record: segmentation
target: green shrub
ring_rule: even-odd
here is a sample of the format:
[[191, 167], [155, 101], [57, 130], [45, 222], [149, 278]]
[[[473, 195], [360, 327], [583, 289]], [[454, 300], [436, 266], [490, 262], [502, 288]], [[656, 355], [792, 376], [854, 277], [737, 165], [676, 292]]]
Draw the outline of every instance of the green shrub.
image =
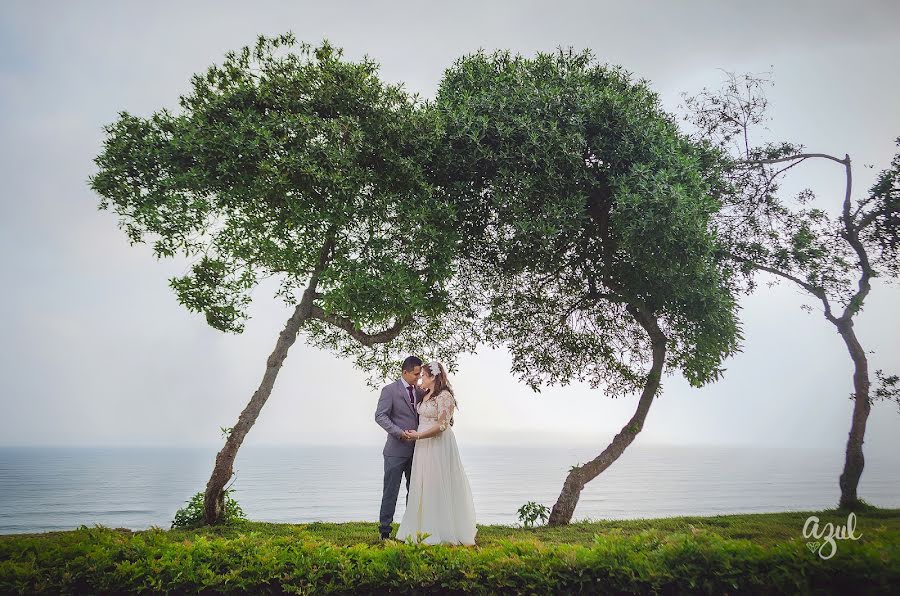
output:
[[[204, 525], [204, 492], [202, 491], [197, 493], [187, 502], [186, 506], [178, 510], [171, 525], [171, 528], [195, 528]], [[242, 509], [236, 501], [231, 495], [234, 489], [226, 488], [224, 494], [225, 511], [223, 517], [223, 523], [233, 523], [243, 521], [247, 519]]]
[[539, 519], [544, 523], [547, 521], [550, 511], [545, 505], [539, 504], [533, 501], [530, 501], [519, 508], [517, 512], [520, 523], [526, 528], [534, 526], [535, 522]]
[[836, 556], [826, 561], [811, 552], [800, 539], [766, 546], [750, 541], [724, 538], [708, 530], [673, 533], [650, 528], [633, 534], [597, 534], [590, 545], [542, 544], [530, 533], [522, 533], [523, 541], [503, 540], [481, 547], [428, 546], [401, 542], [339, 546], [312, 535], [304, 527], [273, 523], [270, 531], [256, 531], [252, 522], [242, 529], [209, 527], [193, 531], [152, 529], [135, 533], [96, 526], [42, 535], [0, 536], [0, 593], [79, 593], [102, 594], [126, 592], [392, 594], [410, 593], [471, 594], [651, 593], [668, 594], [893, 594], [900, 583], [900, 537], [896, 532], [872, 530], [859, 541], [842, 541]]

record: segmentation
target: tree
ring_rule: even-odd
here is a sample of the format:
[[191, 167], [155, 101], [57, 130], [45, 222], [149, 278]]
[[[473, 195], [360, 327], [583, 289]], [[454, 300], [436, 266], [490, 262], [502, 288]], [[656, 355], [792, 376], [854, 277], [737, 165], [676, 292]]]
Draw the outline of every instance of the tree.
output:
[[[688, 112], [685, 118], [696, 126], [695, 138], [707, 140], [722, 148], [728, 162], [723, 168], [731, 189], [725, 196], [725, 207], [716, 217], [718, 231], [728, 244], [729, 256], [744, 272], [747, 292], [755, 289], [754, 274], [764, 272], [773, 275], [775, 281], [788, 280], [821, 302], [823, 317], [837, 329], [853, 362], [853, 410], [843, 469], [839, 479], [841, 494], [839, 507], [856, 508], [862, 504], [856, 492], [864, 466], [863, 446], [866, 425], [874, 399], [893, 400], [900, 404], [899, 376], [876, 371], [879, 387], [872, 393], [866, 353], [854, 330], [854, 318], [862, 309], [873, 278], [884, 277], [886, 283], [896, 282], [900, 265], [897, 246], [900, 239], [900, 154], [895, 155], [889, 169], [883, 170], [864, 198], [854, 201], [850, 155], [841, 158], [823, 153], [806, 152], [802, 145], [783, 142], [751, 146], [751, 134], [766, 118], [767, 101], [761, 87], [771, 81], [764, 76], [727, 74], [728, 80], [720, 91], [705, 90], [693, 97], [683, 94]], [[807, 207], [816, 197], [810, 188], [800, 192], [794, 205], [778, 196], [778, 181], [790, 169], [809, 160], [826, 160], [843, 166], [846, 178], [842, 204], [836, 216], [816, 207]]]
[[514, 372], [536, 392], [543, 386], [585, 380], [615, 397], [640, 391], [636, 413], [595, 459], [570, 471], [548, 521], [552, 526], [570, 522], [584, 485], [612, 465], [642, 429], [666, 366], [680, 370], [695, 388], [720, 377], [722, 360], [736, 351], [740, 334], [728, 267], [709, 222], [719, 207], [720, 158], [711, 144], [691, 142], [664, 110], [644, 79], [634, 82], [622, 67], [593, 64], [591, 52], [559, 51], [555, 55], [539, 53], [533, 60], [501, 51], [488, 55], [481, 51], [458, 59], [444, 76], [435, 102], [445, 121], [447, 144], [455, 160], [446, 162], [440, 176], [467, 226], [463, 276], [477, 289], [488, 311], [483, 320], [485, 340], [510, 348]]
[[163, 109], [146, 119], [124, 112], [108, 127], [103, 151], [95, 160], [100, 169], [88, 182], [101, 197], [100, 209], [114, 209], [132, 244], [152, 238], [155, 257], [173, 257], [178, 252], [193, 260], [190, 274], [169, 280], [181, 305], [204, 314], [208, 325], [224, 332], [241, 333], [251, 292], [260, 278], [278, 277], [277, 296], [294, 309], [267, 360], [262, 380], [219, 451], [205, 492], [204, 517], [208, 525], [222, 520], [225, 488], [238, 450], [269, 396], [289, 350], [302, 330], [310, 343], [336, 350], [375, 374], [395, 369], [401, 351], [426, 353], [452, 364], [458, 351], [475, 339], [453, 320], [464, 315], [466, 301], [449, 308], [455, 293], [452, 283], [457, 241], [454, 208], [429, 181], [428, 164], [441, 157], [441, 127], [435, 111], [399, 86], [383, 84], [377, 76], [378, 65], [366, 57], [359, 63], [342, 60], [342, 50], [324, 41], [316, 48], [301, 43], [299, 53], [276, 54], [278, 49], [297, 43], [291, 32], [274, 38], [258, 37], [255, 47], [227, 53], [224, 63], [192, 78], [193, 93], [180, 97], [181, 114]]

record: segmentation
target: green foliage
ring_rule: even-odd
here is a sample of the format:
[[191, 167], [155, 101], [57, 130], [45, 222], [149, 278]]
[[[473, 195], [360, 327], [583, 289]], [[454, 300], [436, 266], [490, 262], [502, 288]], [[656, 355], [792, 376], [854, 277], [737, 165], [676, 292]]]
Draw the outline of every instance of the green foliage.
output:
[[544, 505], [537, 503], [533, 501], [529, 501], [518, 509], [517, 513], [519, 521], [524, 527], [529, 528], [534, 527], [535, 523], [539, 518], [544, 524], [549, 517], [550, 509]]
[[[194, 528], [202, 526], [204, 522], [204, 491], [200, 491], [191, 498], [184, 507], [179, 509], [176, 513], [170, 528]], [[243, 521], [247, 519], [242, 509], [237, 502], [231, 495], [234, 489], [226, 488], [224, 491], [225, 509], [222, 522], [228, 524]]]
[[533, 60], [501, 51], [489, 55], [481, 51], [456, 60], [441, 82], [435, 105], [444, 117], [448, 161], [439, 161], [439, 175], [457, 207], [467, 240], [464, 246], [468, 267], [461, 273], [478, 288], [489, 313], [485, 320], [486, 339], [509, 347], [515, 372], [536, 391], [541, 385], [586, 380], [615, 396], [643, 388], [650, 349], [646, 333], [628, 312], [629, 305], [640, 306], [659, 319], [668, 340], [667, 365], [680, 369], [691, 384], [698, 386], [719, 377], [723, 359], [735, 352], [740, 338], [736, 302], [729, 291], [728, 271], [710, 221], [719, 208], [720, 166], [715, 150], [680, 133], [645, 80], [634, 81], [622, 67], [594, 64], [591, 52], [560, 51], [555, 55], [539, 53]]
[[[752, 145], [751, 140], [755, 127], [765, 121], [767, 102], [762, 88], [772, 82], [765, 77], [729, 73], [723, 90], [702, 92], [685, 100], [690, 113], [684, 118], [696, 126], [695, 136], [722, 148], [725, 206], [716, 218], [717, 226], [727, 248], [727, 257], [738, 265], [747, 291], [755, 289], [755, 277], [761, 272], [773, 275], [772, 284], [786, 280], [799, 286], [821, 304], [824, 317], [844, 333], [852, 326], [852, 320], [863, 308], [874, 278], [882, 278], [884, 283], [896, 283], [900, 277], [900, 151], [894, 156], [889, 167], [881, 171], [865, 197], [853, 197], [851, 158], [804, 152], [803, 146], [786, 142]], [[827, 210], [806, 206], [816, 198], [809, 188], [800, 192], [793, 202], [778, 195], [779, 181], [790, 168], [814, 158], [837, 162], [844, 170], [846, 181], [843, 201]], [[876, 370], [878, 384], [866, 398], [900, 402], [899, 377]], [[735, 145], [729, 142], [736, 136], [743, 140]], [[808, 305], [800, 305], [807, 313], [814, 310]], [[894, 142], [900, 147], [900, 136]]]
[[[799, 539], [799, 532], [808, 516], [817, 515], [823, 523], [846, 524], [848, 512], [839, 508], [823, 511], [809, 511], [707, 516], [683, 516], [670, 518], [578, 520], [563, 526], [536, 526], [525, 533], [515, 525], [479, 525], [477, 541], [479, 547], [496, 546], [513, 541], [523, 541], [544, 545], [592, 545], [596, 535], [632, 536], [649, 529], [672, 534], [708, 531], [730, 539], [745, 539], [766, 547]], [[281, 524], [262, 522], [244, 522], [239, 526], [212, 526], [184, 532], [182, 537], [234, 537], [252, 532], [267, 536], [293, 536], [299, 540], [319, 540], [341, 547], [362, 544], [374, 546], [381, 544], [377, 524], [360, 522], [338, 523], [316, 522], [305, 524]], [[871, 531], [875, 537], [885, 533], [900, 534], [900, 510], [871, 507], [863, 513], [858, 514], [858, 530], [867, 536]], [[173, 530], [172, 540], [182, 540]]]
[[[900, 276], [900, 151], [893, 156], [890, 166], [880, 172], [874, 184], [870, 187], [868, 196], [861, 201], [859, 207], [861, 212], [865, 210], [860, 216], [861, 238], [871, 256], [872, 265], [879, 275], [887, 279], [896, 281]], [[900, 148], [900, 135], [893, 141]]]
[[426, 546], [425, 541], [430, 535], [430, 533], [416, 532], [416, 536], [407, 536], [403, 543], [411, 546], [417, 545]]
[[[415, 95], [379, 79], [378, 65], [368, 57], [356, 62], [343, 59], [343, 51], [324, 40], [317, 47], [299, 43], [291, 32], [275, 37], [259, 36], [255, 45], [226, 53], [224, 61], [191, 78], [192, 92], [180, 97], [178, 113], [163, 109], [144, 119], [124, 111], [107, 127], [103, 152], [94, 159], [99, 169], [88, 181], [101, 198], [99, 208], [114, 210], [131, 243], [151, 242], [158, 258], [182, 254], [192, 261], [189, 273], [169, 280], [180, 302], [191, 311], [203, 313], [209, 325], [224, 332], [242, 332], [251, 294], [259, 281], [273, 277], [278, 280], [277, 296], [294, 308], [307, 288], [312, 292], [314, 310], [302, 330], [313, 343], [355, 358], [358, 365], [374, 374], [394, 368], [403, 351], [452, 360], [472, 340], [469, 332], [439, 328], [446, 312], [465, 313], [466, 307], [453, 304], [449, 286], [458, 244], [455, 207], [435, 188], [429, 171], [442, 150], [442, 126], [437, 113]], [[370, 341], [374, 344], [396, 340], [396, 345], [372, 347], [365, 336], [403, 327], [402, 337], [389, 334]]]
[[[824, 303], [827, 316], [850, 318], [862, 309], [871, 277], [882, 277], [885, 283], [895, 283], [900, 275], [900, 154], [894, 156], [889, 168], [882, 170], [866, 196], [857, 198], [850, 194], [850, 159], [805, 152], [803, 145], [785, 142], [753, 144], [756, 128], [767, 120], [764, 87], [772, 83], [766, 76], [728, 74], [728, 79], [720, 91], [705, 90], [693, 97], [685, 96], [689, 114], [684, 118], [694, 125], [696, 138], [721, 148], [724, 208], [716, 216], [716, 225], [730, 255], [740, 267], [748, 292], [755, 288], [755, 277], [761, 270], [774, 274], [776, 280], [791, 280]], [[813, 158], [838, 162], [848, 176], [843, 203], [833, 204], [828, 210], [806, 206], [817, 198], [810, 189], [802, 190], [792, 201], [779, 195], [780, 181], [793, 166]], [[839, 302], [845, 313], [831, 313], [831, 301]], [[900, 136], [894, 142], [900, 146]]]
[[881, 368], [875, 371], [878, 384], [870, 399], [873, 403], [875, 399], [893, 401], [900, 407], [900, 376], [896, 375], [885, 375]]
[[[609, 522], [527, 530], [491, 526], [480, 528], [478, 548], [377, 542], [377, 524], [311, 524], [303, 526], [253, 523], [188, 531], [153, 529], [137, 532], [82, 526], [78, 530], [40, 535], [0, 536], [0, 593], [103, 593], [141, 592], [397, 594], [431, 592], [457, 594], [663, 593], [668, 594], [854, 593], [891, 594], [900, 580], [900, 532], [896, 532], [900, 512], [883, 510], [871, 514], [872, 523], [863, 527], [860, 541], [840, 541], [835, 557], [825, 561], [809, 551], [801, 538], [802, 517], [800, 513]], [[783, 529], [786, 537], [773, 541], [725, 537], [750, 523], [765, 526]], [[321, 534], [348, 525], [359, 529], [373, 544], [348, 539], [337, 543], [322, 539]], [[482, 545], [482, 533], [500, 533]], [[552, 541], [540, 540], [544, 536], [558, 536]]]

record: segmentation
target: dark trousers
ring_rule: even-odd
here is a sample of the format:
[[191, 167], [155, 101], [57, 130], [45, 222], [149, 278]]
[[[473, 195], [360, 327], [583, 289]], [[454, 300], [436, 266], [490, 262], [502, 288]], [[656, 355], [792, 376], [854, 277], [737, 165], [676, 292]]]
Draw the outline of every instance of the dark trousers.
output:
[[408, 502], [410, 479], [412, 464], [412, 457], [390, 456], [384, 455], [384, 471], [383, 494], [380, 512], [380, 532], [385, 533], [390, 533], [400, 487], [402, 476], [406, 475], [407, 500]]

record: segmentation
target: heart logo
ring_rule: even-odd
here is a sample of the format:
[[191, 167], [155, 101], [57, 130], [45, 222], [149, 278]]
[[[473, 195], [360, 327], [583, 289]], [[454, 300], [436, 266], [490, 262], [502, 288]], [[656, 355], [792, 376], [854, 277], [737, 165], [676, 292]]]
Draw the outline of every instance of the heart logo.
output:
[[806, 545], [810, 551], [811, 553], [815, 553], [819, 548], [821, 546], [821, 542], [817, 541], [815, 542], [807, 542]]

